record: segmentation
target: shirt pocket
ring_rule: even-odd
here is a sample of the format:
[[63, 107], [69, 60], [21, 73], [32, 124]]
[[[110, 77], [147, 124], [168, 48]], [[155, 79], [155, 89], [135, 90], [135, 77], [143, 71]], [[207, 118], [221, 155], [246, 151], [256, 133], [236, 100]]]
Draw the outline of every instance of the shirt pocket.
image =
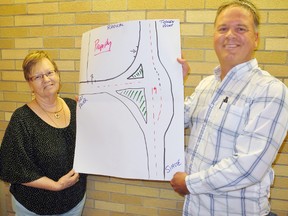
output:
[[[248, 102], [241, 107], [227, 103], [223, 103], [220, 107], [214, 107], [212, 110], [209, 123], [210, 127], [210, 128], [215, 132], [209, 135], [211, 135], [218, 140], [220, 138], [224, 140], [229, 142], [231, 146], [231, 142], [235, 142], [235, 141], [239, 135], [239, 134], [243, 133], [244, 128], [247, 117], [247, 113], [249, 106]], [[222, 144], [224, 142], [221, 142], [221, 146]]]

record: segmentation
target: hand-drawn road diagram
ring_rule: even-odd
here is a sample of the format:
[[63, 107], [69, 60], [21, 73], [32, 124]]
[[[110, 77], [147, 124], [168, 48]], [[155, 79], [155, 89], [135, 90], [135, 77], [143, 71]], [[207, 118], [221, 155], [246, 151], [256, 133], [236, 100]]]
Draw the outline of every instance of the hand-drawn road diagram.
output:
[[126, 178], [153, 180], [170, 180], [175, 172], [184, 170], [184, 152], [183, 93], [182, 70], [176, 58], [181, 56], [180, 39], [180, 25], [178, 20], [136, 20], [103, 26], [84, 33], [82, 38], [79, 88], [79, 98], [77, 106], [77, 130], [74, 168], [77, 172]]

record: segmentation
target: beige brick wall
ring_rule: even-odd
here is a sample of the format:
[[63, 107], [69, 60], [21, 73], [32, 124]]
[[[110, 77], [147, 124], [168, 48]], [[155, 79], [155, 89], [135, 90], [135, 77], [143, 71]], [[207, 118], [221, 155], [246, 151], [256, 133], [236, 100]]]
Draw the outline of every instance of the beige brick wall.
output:
[[[191, 94], [199, 81], [210, 72], [217, 64], [217, 60], [212, 44], [213, 22], [217, 6], [225, 0], [81, 0], [77, 1], [65, 0], [0, 0], [0, 142], [13, 111], [31, 99], [31, 94], [22, 74], [21, 66], [24, 56], [33, 50], [44, 49], [55, 59], [61, 71], [61, 76], [63, 83], [62, 96], [74, 98], [78, 88], [77, 84], [80, 60], [81, 37], [82, 33], [99, 26], [124, 21], [136, 19], [159, 19], [168, 18], [179, 19], [181, 23], [182, 52], [191, 64], [192, 71], [185, 83], [185, 95]], [[87, 198], [84, 215], [119, 216], [123, 215], [180, 216], [183, 202], [183, 198], [174, 193], [168, 182], [143, 181], [90, 175], [88, 181]], [[260, 29], [261, 41], [256, 55], [262, 68], [268, 71], [288, 85], [288, 0], [254, 0], [261, 12], [262, 24]], [[277, 212], [279, 216], [288, 216], [288, 138], [287, 136], [274, 164], [276, 176], [271, 193], [271, 204], [273, 211]], [[7, 184], [0, 182], [0, 216], [13, 215]]]

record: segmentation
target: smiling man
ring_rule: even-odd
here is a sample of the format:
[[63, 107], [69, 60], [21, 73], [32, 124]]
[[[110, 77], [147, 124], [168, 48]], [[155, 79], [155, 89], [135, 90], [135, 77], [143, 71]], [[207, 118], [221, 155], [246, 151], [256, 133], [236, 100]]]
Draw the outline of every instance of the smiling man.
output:
[[215, 20], [214, 29], [214, 47], [220, 63], [221, 67], [221, 79], [223, 79], [230, 69], [237, 65], [248, 61], [252, 59], [254, 51], [257, 47], [258, 43], [258, 33], [259, 17], [255, 10], [254, 10], [247, 5], [248, 9], [244, 7], [228, 6], [222, 6], [222, 8], [219, 8], [217, 16]]
[[[203, 79], [197, 87], [192, 95], [186, 98], [184, 106], [185, 126], [191, 128], [189, 143], [186, 152], [186, 171], [176, 173], [170, 183], [174, 190], [185, 197], [185, 201], [183, 209], [183, 215], [188, 216], [234, 216], [238, 215], [247, 216], [253, 216], [276, 215], [271, 212], [269, 203], [270, 187], [273, 182], [274, 174], [272, 164], [287, 133], [288, 125], [288, 90], [284, 84], [259, 67], [257, 61], [253, 56], [259, 40], [258, 33], [259, 18], [258, 11], [252, 3], [246, 0], [234, 0], [220, 6], [217, 12], [214, 28], [214, 48], [220, 63], [214, 70], [214, 74]], [[183, 60], [179, 61], [183, 67], [183, 75], [187, 74], [189, 67]]]

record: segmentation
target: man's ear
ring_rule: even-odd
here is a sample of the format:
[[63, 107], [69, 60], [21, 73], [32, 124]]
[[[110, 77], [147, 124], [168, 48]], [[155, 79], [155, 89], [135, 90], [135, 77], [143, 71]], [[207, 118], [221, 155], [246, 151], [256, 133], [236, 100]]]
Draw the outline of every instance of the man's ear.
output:
[[254, 49], [255, 51], [258, 47], [259, 43], [259, 33], [257, 32], [255, 32], [255, 49]]

